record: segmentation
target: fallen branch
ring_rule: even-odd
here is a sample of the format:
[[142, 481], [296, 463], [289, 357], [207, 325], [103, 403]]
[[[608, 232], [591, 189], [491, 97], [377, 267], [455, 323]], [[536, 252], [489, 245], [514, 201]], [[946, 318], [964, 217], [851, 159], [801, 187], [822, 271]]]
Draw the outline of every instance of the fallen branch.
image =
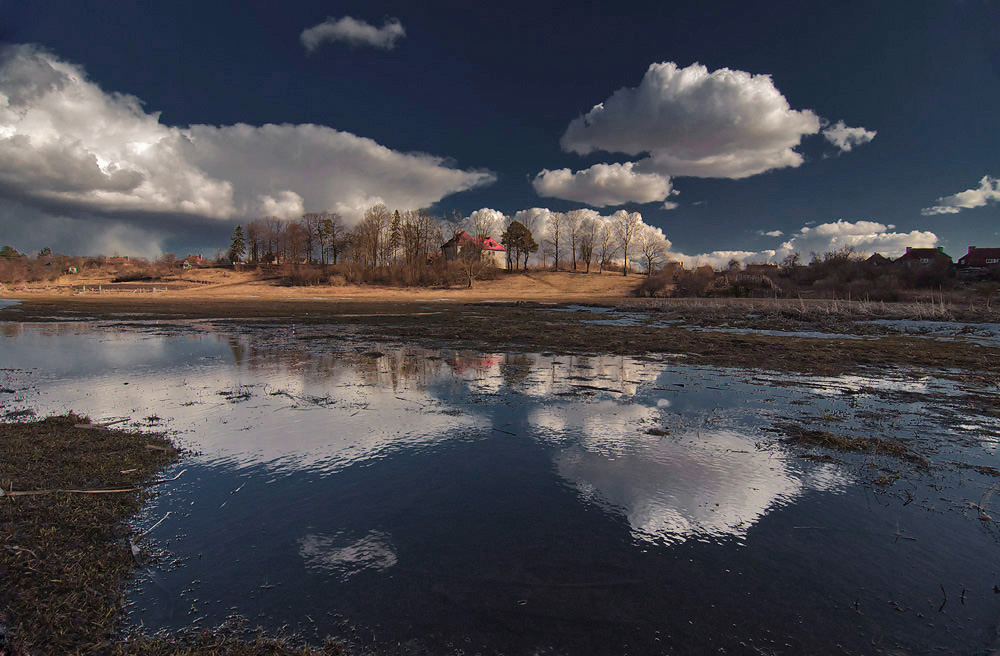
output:
[[42, 495], [58, 493], [83, 494], [107, 494], [122, 493], [138, 491], [139, 487], [131, 487], [127, 488], [89, 489], [54, 489], [21, 491], [4, 491], [0, 488], [0, 496], [8, 496], [13, 497]]

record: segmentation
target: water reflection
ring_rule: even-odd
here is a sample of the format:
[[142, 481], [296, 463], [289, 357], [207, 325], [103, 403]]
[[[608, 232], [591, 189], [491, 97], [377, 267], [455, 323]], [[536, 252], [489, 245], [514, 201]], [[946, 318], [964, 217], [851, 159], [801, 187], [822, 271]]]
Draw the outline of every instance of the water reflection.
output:
[[[113, 334], [80, 325], [22, 327], [13, 333], [19, 348], [13, 359], [51, 373], [48, 360], [41, 357], [52, 340], [68, 341], [78, 360], [47, 382], [39, 400], [57, 399], [57, 406], [40, 412], [75, 410], [101, 416], [168, 416], [168, 426], [181, 432], [182, 441], [211, 463], [246, 468], [266, 465], [271, 476], [301, 472], [334, 473], [347, 467], [452, 440], [492, 434], [525, 435], [548, 447], [554, 473], [572, 485], [583, 501], [625, 516], [636, 537], [672, 543], [694, 538], [746, 537], [747, 529], [773, 508], [790, 501], [807, 489], [831, 490], [842, 476], [825, 464], [793, 470], [784, 461], [756, 448], [751, 428], [691, 432], [680, 424], [670, 436], [648, 435], [647, 430], [682, 416], [673, 406], [696, 417], [707, 408], [740, 406], [740, 390], [702, 393], [697, 404], [662, 385], [678, 376], [666, 364], [618, 356], [448, 352], [419, 348], [367, 349], [330, 340], [303, 327], [235, 334], [208, 330], [174, 335], [151, 335], [148, 327]], [[308, 535], [300, 547], [310, 564], [347, 562], [349, 555], [379, 553], [379, 539], [371, 534], [345, 545], [342, 536]], [[679, 370], [691, 386], [692, 371]]]
[[[745, 634], [766, 623], [745, 600], [765, 595], [778, 632], [797, 631], [802, 602], [816, 618], [832, 612], [842, 622], [862, 587], [897, 560], [858, 561], [836, 579], [813, 587], [838, 590], [836, 600], [796, 596], [801, 577], [817, 573], [773, 566], [755, 578], [755, 569], [775, 552], [836, 569], [844, 553], [870, 548], [844, 532], [833, 554], [825, 545], [830, 535], [790, 530], [799, 508], [822, 495], [824, 520], [890, 538], [899, 525], [883, 506], [850, 498], [846, 467], [795, 459], [781, 448], [762, 448], [764, 428], [809, 410], [856, 428], [885, 403], [867, 392], [940, 394], [942, 381], [861, 377], [799, 378], [685, 366], [666, 360], [532, 353], [497, 353], [375, 345], [354, 333], [327, 334], [324, 327], [233, 328], [194, 323], [2, 325], [0, 386], [17, 392], [0, 395], [3, 410], [34, 409], [41, 415], [72, 410], [100, 419], [131, 418], [133, 425], [167, 428], [194, 453], [183, 463], [190, 471], [151, 503], [155, 517], [177, 510], [165, 527], [179, 534], [170, 547], [185, 564], [161, 581], [171, 596], [162, 608], [155, 601], [162, 590], [145, 585], [135, 595], [145, 626], [175, 628], [190, 621], [176, 599], [197, 578], [201, 595], [216, 604], [197, 610], [207, 626], [234, 610], [276, 627], [308, 613], [324, 632], [338, 627], [319, 618], [339, 614], [378, 630], [385, 641], [452, 639], [476, 627], [492, 627], [478, 650], [509, 653], [551, 652], [620, 654], [623, 632], [643, 630], [636, 652], [657, 653], [660, 629], [673, 621], [674, 635], [685, 635], [704, 615], [721, 627], [739, 622]], [[942, 430], [915, 402], [894, 410], [898, 426]], [[922, 563], [946, 563], [934, 535], [953, 535], [952, 530], [921, 536]], [[797, 646], [817, 646], [809, 631], [788, 639]], [[706, 646], [703, 631], [683, 645]], [[741, 578], [719, 582], [730, 566]], [[741, 588], [730, 602], [726, 585]], [[909, 574], [893, 568], [894, 582]]]
[[364, 570], [382, 571], [394, 566], [398, 559], [392, 547], [390, 535], [381, 531], [373, 530], [360, 539], [352, 540], [342, 532], [331, 536], [308, 534], [299, 540], [299, 553], [308, 568], [329, 573], [341, 580], [345, 580]]
[[557, 472], [571, 482], [584, 498], [625, 516], [638, 539], [676, 543], [691, 538], [702, 539], [745, 538], [749, 528], [769, 511], [794, 499], [806, 489], [831, 490], [846, 482], [844, 474], [829, 465], [819, 466], [804, 475], [791, 469], [782, 459], [754, 448], [752, 438], [727, 431], [703, 433], [696, 441], [692, 436], [648, 437], [641, 445], [625, 448], [598, 438], [564, 448], [556, 457]]

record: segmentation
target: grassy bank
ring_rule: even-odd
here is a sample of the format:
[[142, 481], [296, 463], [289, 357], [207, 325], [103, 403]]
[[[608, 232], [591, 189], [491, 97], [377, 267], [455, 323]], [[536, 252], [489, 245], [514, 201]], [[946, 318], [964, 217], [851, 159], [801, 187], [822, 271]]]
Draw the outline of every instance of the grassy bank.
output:
[[185, 654], [268, 655], [343, 654], [339, 645], [331, 642], [320, 648], [294, 647], [282, 640], [220, 631], [206, 631], [176, 636], [125, 635], [121, 630], [126, 582], [138, 566], [131, 543], [138, 538], [128, 524], [154, 489], [159, 474], [179, 456], [166, 437], [93, 427], [83, 419], [72, 415], [25, 423], [0, 424], [0, 579], [0, 655], [130, 654], [168, 656]]

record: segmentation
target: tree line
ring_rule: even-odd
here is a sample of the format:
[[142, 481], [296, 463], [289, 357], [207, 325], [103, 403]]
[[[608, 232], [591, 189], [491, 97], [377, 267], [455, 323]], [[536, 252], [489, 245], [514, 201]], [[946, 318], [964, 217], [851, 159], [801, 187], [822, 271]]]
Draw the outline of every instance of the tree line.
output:
[[411, 272], [439, 265], [442, 244], [464, 231], [473, 239], [463, 243], [461, 255], [453, 265], [459, 267], [471, 281], [491, 267], [482, 258], [484, 240], [493, 236], [506, 250], [505, 266], [509, 270], [527, 269], [532, 255], [542, 268], [582, 270], [590, 274], [592, 266], [602, 273], [609, 268], [627, 274], [637, 261], [646, 273], [654, 271], [665, 262], [669, 245], [659, 231], [644, 223], [639, 212], [621, 210], [610, 216], [601, 216], [590, 210], [539, 213], [527, 211], [511, 216], [490, 210], [480, 210], [465, 217], [456, 211], [437, 217], [426, 210], [390, 210], [382, 203], [368, 207], [358, 224], [349, 229], [340, 215], [334, 212], [311, 212], [294, 221], [272, 216], [257, 219], [235, 229], [228, 253], [230, 262], [255, 265], [284, 263], [289, 264], [350, 265], [371, 271], [380, 269], [403, 268]]

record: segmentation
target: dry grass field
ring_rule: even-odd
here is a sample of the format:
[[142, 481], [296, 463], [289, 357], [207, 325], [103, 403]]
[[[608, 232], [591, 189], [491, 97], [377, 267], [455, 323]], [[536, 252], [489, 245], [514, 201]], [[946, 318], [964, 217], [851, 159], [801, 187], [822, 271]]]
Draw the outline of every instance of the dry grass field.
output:
[[151, 295], [171, 301], [190, 299], [218, 299], [224, 301], [249, 298], [263, 300], [321, 299], [384, 302], [441, 300], [461, 302], [526, 300], [542, 302], [615, 303], [628, 296], [642, 277], [636, 274], [625, 276], [618, 273], [531, 271], [499, 274], [494, 280], [478, 280], [472, 289], [460, 286], [448, 287], [388, 287], [373, 285], [329, 284], [301, 287], [284, 287], [279, 276], [269, 276], [254, 270], [240, 271], [213, 269], [197, 269], [154, 281], [112, 282], [116, 273], [106, 270], [84, 271], [79, 274], [63, 276], [53, 283], [32, 283], [8, 286], [0, 294], [4, 298], [37, 298], [49, 296], [141, 295], [147, 297]]

